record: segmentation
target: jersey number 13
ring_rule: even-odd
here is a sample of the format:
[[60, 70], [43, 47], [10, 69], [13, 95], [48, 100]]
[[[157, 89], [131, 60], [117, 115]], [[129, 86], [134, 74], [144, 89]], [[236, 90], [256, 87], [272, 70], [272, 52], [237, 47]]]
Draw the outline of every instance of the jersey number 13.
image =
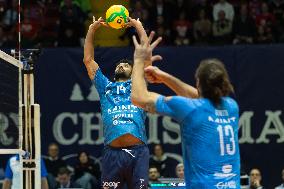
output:
[[[230, 125], [223, 126], [219, 125], [217, 128], [218, 134], [219, 132], [220, 148], [220, 155], [223, 156], [227, 154], [228, 155], [234, 155], [236, 150], [236, 147], [233, 127]], [[226, 145], [225, 143], [224, 141], [226, 141]]]

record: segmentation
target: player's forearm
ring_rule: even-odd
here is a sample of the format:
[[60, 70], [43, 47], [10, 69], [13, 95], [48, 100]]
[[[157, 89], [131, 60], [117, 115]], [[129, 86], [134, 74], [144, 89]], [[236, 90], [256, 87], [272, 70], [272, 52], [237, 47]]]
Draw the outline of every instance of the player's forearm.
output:
[[84, 63], [88, 63], [93, 61], [94, 59], [94, 43], [95, 33], [95, 29], [91, 26], [90, 26], [85, 39], [84, 48]]
[[192, 98], [196, 98], [198, 97], [198, 93], [197, 89], [185, 83], [179, 79], [165, 72], [164, 73], [162, 76], [162, 80], [165, 85], [166, 85], [178, 95], [181, 96]]
[[135, 27], [138, 35], [140, 39], [140, 41], [146, 41], [147, 37], [148, 39], [147, 34], [142, 24], [140, 25], [141, 24], [137, 24]]
[[132, 102], [133, 104], [142, 108], [144, 108], [146, 103], [147, 103], [147, 98], [149, 95], [149, 91], [148, 93], [146, 82], [144, 78], [144, 60], [140, 59], [134, 59], [134, 64], [132, 74], [132, 89], [131, 96]]

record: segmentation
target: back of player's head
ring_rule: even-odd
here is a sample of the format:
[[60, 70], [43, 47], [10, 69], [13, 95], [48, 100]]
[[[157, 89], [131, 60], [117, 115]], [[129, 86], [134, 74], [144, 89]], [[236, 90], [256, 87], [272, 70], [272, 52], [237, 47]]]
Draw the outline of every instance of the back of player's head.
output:
[[116, 68], [119, 64], [123, 63], [126, 63], [130, 65], [132, 68], [133, 66], [133, 61], [128, 59], [123, 59], [119, 60], [116, 64]]
[[228, 73], [223, 64], [220, 60], [216, 59], [206, 59], [200, 62], [200, 64], [196, 71], [196, 75], [195, 76], [197, 80], [198, 86], [199, 91], [204, 98], [207, 98], [211, 100], [215, 105], [219, 105], [221, 100], [221, 97], [226, 96], [227, 96], [234, 91], [233, 87], [229, 79]]

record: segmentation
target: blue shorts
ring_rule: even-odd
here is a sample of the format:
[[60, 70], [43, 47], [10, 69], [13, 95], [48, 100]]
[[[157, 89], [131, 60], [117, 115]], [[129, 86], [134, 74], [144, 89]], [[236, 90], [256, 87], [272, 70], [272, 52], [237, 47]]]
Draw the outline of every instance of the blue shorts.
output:
[[125, 148], [114, 148], [107, 145], [104, 149], [102, 161], [102, 188], [107, 189], [123, 189], [126, 184], [128, 189], [148, 189], [148, 179], [149, 157], [149, 148], [144, 144], [134, 146]]

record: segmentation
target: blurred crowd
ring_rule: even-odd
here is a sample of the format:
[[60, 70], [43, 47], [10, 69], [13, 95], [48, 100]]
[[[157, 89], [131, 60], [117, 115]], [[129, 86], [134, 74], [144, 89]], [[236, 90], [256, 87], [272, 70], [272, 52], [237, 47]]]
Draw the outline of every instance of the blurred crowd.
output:
[[154, 1], [146, 0], [144, 1], [133, 1], [132, 6], [132, 17], [140, 17], [148, 29], [157, 31], [158, 35], [163, 36], [165, 45], [217, 45], [240, 44], [255, 44], [284, 42], [284, 0], [214, 0], [190, 0], [192, 1], [184, 0], [156, 0]]
[[[134, 18], [140, 18], [147, 30], [155, 30], [158, 34], [164, 38], [163, 45], [212, 45], [282, 43], [284, 42], [284, 0], [177, 0], [136, 0], [130, 2], [130, 15]], [[56, 0], [22, 0], [21, 17], [22, 46], [25, 48], [35, 47], [78, 47], [83, 45], [86, 28], [91, 19], [93, 14], [91, 10], [90, 1], [76, 0], [64, 0], [60, 1]], [[0, 0], [0, 47], [15, 48], [18, 40], [17, 34], [18, 20], [18, 0]], [[129, 29], [119, 38], [122, 40], [134, 34], [133, 29]]]
[[[43, 158], [47, 173], [46, 177], [49, 189], [66, 188], [71, 188], [94, 189], [100, 188], [101, 182], [101, 165], [100, 158], [95, 158], [86, 151], [80, 151], [75, 157], [75, 161], [70, 162], [70, 155], [66, 156], [61, 156], [59, 146], [55, 143], [48, 144], [47, 153]], [[184, 182], [184, 164], [172, 158], [163, 148], [162, 144], [155, 144], [153, 147], [149, 162], [149, 168], [148, 172], [149, 180], [149, 185], [154, 184], [162, 183], [168, 180], [180, 182]], [[246, 171], [241, 170], [241, 185], [248, 189], [266, 189], [262, 184], [263, 179], [260, 168], [255, 167], [246, 170]], [[272, 186], [268, 188], [283, 189], [284, 187], [284, 168], [280, 174], [279, 172], [279, 178], [282, 178], [282, 183], [276, 183]], [[0, 173], [0, 179], [7, 179], [4, 172], [8, 170], [3, 170]], [[3, 186], [3, 189], [8, 189]]]

